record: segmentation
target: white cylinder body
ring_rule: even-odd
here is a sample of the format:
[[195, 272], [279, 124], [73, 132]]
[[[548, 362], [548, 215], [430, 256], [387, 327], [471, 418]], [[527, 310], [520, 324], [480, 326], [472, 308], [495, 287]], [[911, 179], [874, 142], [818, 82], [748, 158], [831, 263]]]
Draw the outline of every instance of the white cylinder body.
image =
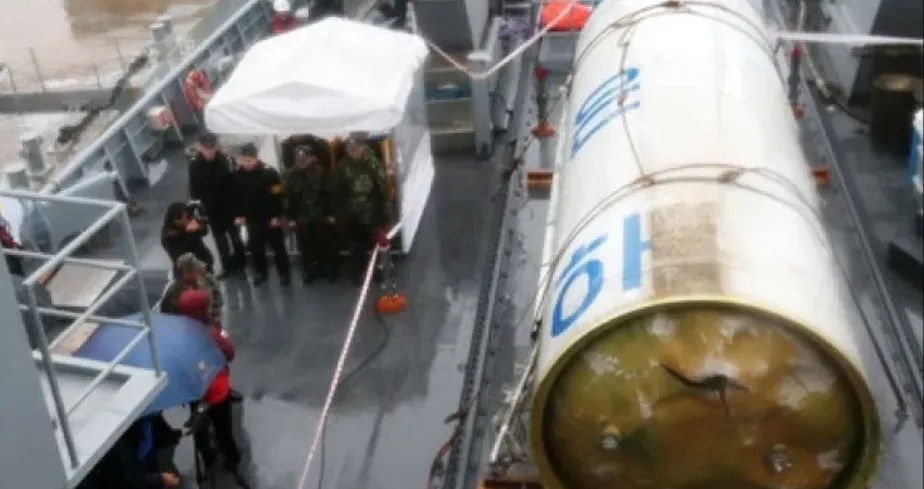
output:
[[[671, 8], [656, 0], [607, 0], [593, 13], [578, 42], [569, 99], [560, 128], [564, 133], [554, 181], [556, 198], [551, 244], [552, 272], [545, 296], [533, 415], [533, 444], [546, 487], [599, 487], [573, 474], [569, 483], [546, 453], [570, 438], [559, 434], [552, 439], [543, 424], [557, 377], [588, 340], [632, 312], [685, 301], [726, 302], [778, 315], [804, 329], [809, 340], [832, 354], [862, 410], [865, 471], [870, 472], [879, 447], [878, 424], [853, 333], [855, 314], [844, 293], [844, 278], [837, 269], [819, 216], [816, 192], [789, 103], [783, 75], [778, 71], [763, 21], [747, 0], [707, 0]], [[689, 376], [736, 375], [736, 365], [706, 361]], [[596, 477], [600, 487], [637, 487], [611, 484], [602, 473], [617, 470], [602, 465], [580, 469]], [[615, 369], [619, 359], [613, 358], [597, 370]], [[650, 416], [640, 396], [640, 417]], [[650, 185], [632, 184], [644, 175]]]

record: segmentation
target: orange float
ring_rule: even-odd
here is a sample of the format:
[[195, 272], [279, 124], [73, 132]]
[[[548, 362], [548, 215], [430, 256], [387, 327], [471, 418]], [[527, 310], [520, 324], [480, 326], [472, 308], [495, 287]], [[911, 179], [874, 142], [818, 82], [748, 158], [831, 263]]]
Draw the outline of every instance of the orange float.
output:
[[[540, 22], [544, 27], [554, 23], [549, 31], [578, 31], [583, 28], [590, 16], [592, 9], [573, 0], [554, 0], [545, 4], [542, 9], [540, 15]], [[570, 7], [570, 11], [566, 14], [563, 12]], [[565, 16], [556, 22], [555, 22], [561, 15]]]
[[187, 75], [184, 81], [184, 95], [193, 110], [198, 111], [202, 110], [214, 91], [207, 74], [203, 69], [193, 69]]
[[401, 313], [405, 310], [407, 303], [407, 299], [401, 294], [393, 293], [378, 297], [375, 303], [375, 309], [379, 314], [386, 315], [392, 315]]

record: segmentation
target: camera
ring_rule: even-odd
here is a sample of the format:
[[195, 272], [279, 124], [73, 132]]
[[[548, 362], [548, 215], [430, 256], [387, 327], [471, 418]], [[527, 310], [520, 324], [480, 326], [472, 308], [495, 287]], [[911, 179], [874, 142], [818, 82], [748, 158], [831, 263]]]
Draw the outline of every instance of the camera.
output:
[[208, 224], [208, 216], [204, 206], [201, 201], [197, 200], [191, 200], [186, 203], [186, 210], [187, 214], [190, 218], [198, 221], [204, 225]]

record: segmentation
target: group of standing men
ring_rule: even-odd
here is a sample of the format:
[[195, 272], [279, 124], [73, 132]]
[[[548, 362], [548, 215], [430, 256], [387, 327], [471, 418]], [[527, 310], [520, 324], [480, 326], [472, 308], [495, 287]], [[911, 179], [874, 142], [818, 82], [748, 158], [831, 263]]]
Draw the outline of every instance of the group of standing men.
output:
[[189, 166], [190, 197], [204, 206], [222, 267], [219, 279], [243, 273], [246, 265], [245, 246], [239, 230], [246, 225], [247, 236], [246, 251], [250, 252], [254, 270], [253, 283], [258, 286], [267, 280], [268, 270], [266, 247], [271, 249], [281, 284], [288, 285], [291, 280], [289, 259], [285, 245], [285, 229], [294, 230], [301, 258], [303, 282], [308, 283], [321, 276], [336, 280], [340, 266], [340, 251], [345, 247], [350, 251], [349, 270], [354, 283], [359, 283], [368, 253], [374, 245], [376, 236], [392, 219], [390, 192], [385, 167], [368, 146], [364, 136], [355, 133], [346, 140], [344, 155], [331, 167], [330, 161], [323, 161], [310, 145], [295, 147], [293, 165], [281, 173], [259, 160], [256, 146], [248, 143], [242, 146], [236, 163], [221, 150], [216, 135], [205, 133], [199, 137], [196, 154]]

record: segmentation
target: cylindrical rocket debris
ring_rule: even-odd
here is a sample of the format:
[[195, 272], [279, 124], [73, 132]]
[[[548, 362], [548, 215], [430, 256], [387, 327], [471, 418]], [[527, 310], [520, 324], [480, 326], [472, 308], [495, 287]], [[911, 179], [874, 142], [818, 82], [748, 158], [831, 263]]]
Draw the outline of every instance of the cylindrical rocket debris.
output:
[[854, 336], [857, 319], [819, 216], [816, 192], [788, 100], [786, 82], [778, 72], [765, 24], [748, 0], [708, 0], [665, 2], [658, 0], [608, 0], [593, 13], [578, 42], [569, 102], [560, 125], [565, 142], [554, 183], [553, 236], [549, 241], [552, 264], [543, 317], [531, 420], [534, 459], [547, 489], [728, 489], [785, 488], [794, 489], [867, 488], [874, 477], [882, 449], [879, 419]]

